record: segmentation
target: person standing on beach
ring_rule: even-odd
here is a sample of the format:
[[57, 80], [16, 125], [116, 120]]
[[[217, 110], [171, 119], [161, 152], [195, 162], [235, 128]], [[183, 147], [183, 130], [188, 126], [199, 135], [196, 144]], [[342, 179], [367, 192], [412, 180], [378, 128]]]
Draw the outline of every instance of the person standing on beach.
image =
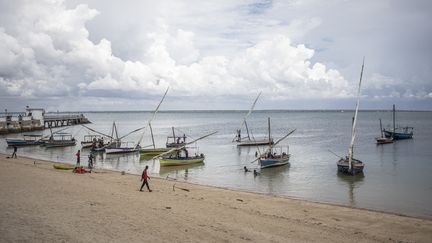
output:
[[80, 166], [80, 150], [78, 150], [76, 154], [76, 162], [77, 160], [76, 165], [79, 166]]
[[147, 164], [142, 174], [141, 182], [142, 180], [143, 182], [140, 189], [141, 192], [144, 186], [145, 185], [146, 185], [148, 190], [150, 191], [148, 192], [152, 192], [153, 191], [149, 188], [148, 179], [150, 179], [150, 177], [148, 175], [148, 168]]
[[13, 153], [11, 157], [12, 158], [17, 158], [17, 146], [13, 146]]

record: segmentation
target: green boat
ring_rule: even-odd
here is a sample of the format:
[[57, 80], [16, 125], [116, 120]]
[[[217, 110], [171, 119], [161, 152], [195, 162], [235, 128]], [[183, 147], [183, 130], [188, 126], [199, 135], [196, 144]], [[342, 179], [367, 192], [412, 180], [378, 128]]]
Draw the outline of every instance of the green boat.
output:
[[188, 165], [192, 164], [203, 163], [205, 157], [202, 153], [201, 155], [190, 157], [183, 157], [177, 156], [162, 158], [160, 160], [160, 166], [173, 166]]

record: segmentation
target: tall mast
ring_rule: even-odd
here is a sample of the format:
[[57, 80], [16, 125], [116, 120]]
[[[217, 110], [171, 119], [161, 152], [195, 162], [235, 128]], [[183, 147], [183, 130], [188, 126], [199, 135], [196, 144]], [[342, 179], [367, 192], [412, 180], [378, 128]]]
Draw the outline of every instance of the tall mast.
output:
[[359, 106], [360, 97], [361, 85], [362, 78], [364, 67], [364, 59], [366, 58], [363, 58], [362, 68], [361, 71], [358, 89], [357, 96], [356, 107], [353, 121], [352, 128], [352, 133], [351, 142], [350, 144], [348, 156], [349, 156], [349, 170], [351, 173], [352, 168], [353, 150], [355, 140], [356, 132], [356, 128], [357, 118]]
[[172, 127], [173, 138], [174, 144], [176, 142], [175, 131], [174, 132], [174, 127]]
[[395, 106], [393, 103], [393, 136], [395, 132]]
[[250, 136], [247, 124], [246, 120], [244, 120], [244, 123], [246, 128], [248, 139], [251, 140], [250, 137]]
[[382, 123], [381, 119], [379, 119], [380, 125], [380, 129], [381, 137], [384, 138], [384, 136], [382, 127]]
[[151, 123], [148, 124], [150, 129], [152, 141], [153, 147], [155, 150], [155, 145], [153, 133]]
[[269, 142], [269, 146], [271, 146], [271, 130], [270, 121], [270, 117], [268, 117], [268, 132]]

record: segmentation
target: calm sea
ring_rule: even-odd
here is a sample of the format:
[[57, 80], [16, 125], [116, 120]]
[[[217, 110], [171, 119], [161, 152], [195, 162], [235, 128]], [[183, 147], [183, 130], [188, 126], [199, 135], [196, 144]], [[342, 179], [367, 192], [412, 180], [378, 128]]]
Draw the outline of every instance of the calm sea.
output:
[[[232, 141], [236, 129], [240, 127], [245, 111], [182, 111], [180, 112], [159, 112], [152, 124], [157, 147], [164, 147], [168, 135], [172, 134], [171, 127], [175, 126], [177, 134], [187, 134], [190, 140], [214, 131], [219, 133], [197, 142], [198, 152], [206, 155], [205, 163], [197, 166], [160, 168], [158, 160], [140, 160], [139, 154], [119, 155], [99, 155], [96, 159], [96, 167], [139, 174], [146, 164], [150, 166], [152, 174], [202, 184], [263, 193], [280, 196], [285, 196], [404, 214], [428, 218], [432, 217], [432, 112], [397, 112], [397, 123], [414, 127], [414, 139], [401, 141], [391, 144], [376, 146], [374, 138], [379, 136], [379, 118], [383, 119], [383, 126], [391, 125], [393, 114], [389, 111], [360, 111], [355, 149], [355, 157], [363, 161], [366, 165], [363, 176], [345, 176], [337, 173], [336, 162], [338, 158], [327, 150], [331, 150], [344, 157], [347, 153], [350, 140], [352, 111], [255, 111], [248, 119], [248, 125], [255, 138], [264, 137], [267, 133], [267, 117], [271, 117], [271, 133], [276, 140], [295, 127], [296, 132], [280, 143], [289, 146], [291, 157], [289, 166], [261, 170], [258, 176], [243, 171], [244, 166], [259, 170], [257, 163], [251, 163], [255, 158], [256, 147], [238, 148]], [[84, 114], [93, 122], [88, 126], [108, 134], [114, 120], [117, 124], [120, 135], [145, 125], [152, 112], [90, 112]], [[74, 154], [81, 146], [52, 149], [40, 147], [19, 148], [19, 155], [74, 164]], [[74, 126], [67, 129], [79, 141], [90, 132], [81, 126]], [[11, 153], [12, 149], [6, 149], [5, 137], [19, 137], [19, 133], [0, 137], [0, 152]], [[151, 145], [150, 131], [146, 129], [142, 145]], [[135, 142], [141, 137], [142, 133], [134, 133], [123, 140]], [[88, 151], [84, 150], [81, 155], [85, 165]], [[48, 135], [49, 130], [43, 132]]]

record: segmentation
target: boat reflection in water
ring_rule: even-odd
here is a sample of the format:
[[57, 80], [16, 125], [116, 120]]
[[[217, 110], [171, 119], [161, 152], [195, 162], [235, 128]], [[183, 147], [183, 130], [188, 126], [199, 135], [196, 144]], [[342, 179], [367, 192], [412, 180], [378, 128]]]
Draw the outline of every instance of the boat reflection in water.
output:
[[337, 172], [337, 175], [338, 181], [342, 182], [348, 186], [348, 194], [349, 198], [348, 205], [354, 207], [356, 206], [355, 194], [354, 189], [359, 188], [363, 183], [364, 177], [365, 177], [363, 173], [355, 174], [354, 176], [352, 175], [341, 172]]
[[179, 166], [160, 166], [159, 170], [159, 174], [162, 175], [167, 176], [167, 178], [176, 179], [180, 179], [187, 180], [190, 172], [191, 171], [198, 169], [202, 169], [203, 168], [205, 164], [203, 163], [198, 163], [196, 164], [185, 165]]

